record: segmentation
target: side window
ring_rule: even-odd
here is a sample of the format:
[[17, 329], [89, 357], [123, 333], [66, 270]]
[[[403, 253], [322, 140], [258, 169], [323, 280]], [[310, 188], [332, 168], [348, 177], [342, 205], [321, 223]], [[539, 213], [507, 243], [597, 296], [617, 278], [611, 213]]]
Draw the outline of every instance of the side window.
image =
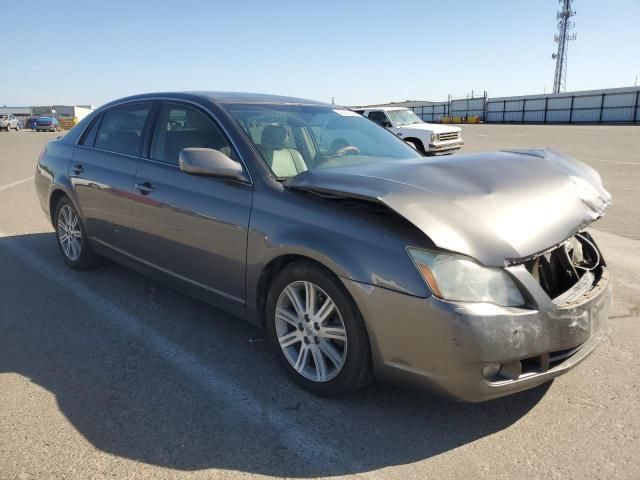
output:
[[93, 121], [88, 131], [85, 135], [81, 143], [81, 145], [89, 147], [93, 147], [97, 136], [98, 129], [100, 125], [100, 121], [103, 115], [98, 115]]
[[178, 165], [179, 154], [182, 149], [192, 147], [218, 149], [230, 157], [232, 152], [230, 146], [220, 130], [208, 116], [196, 109], [187, 105], [165, 103], [161, 107], [155, 128], [151, 148], [150, 157], [155, 160], [174, 165]]
[[354, 112], [359, 114], [362, 115], [364, 114], [364, 110], [354, 110]]
[[104, 113], [98, 131], [95, 141], [95, 148], [103, 149], [108, 151], [136, 156], [139, 142], [145, 122], [150, 109], [150, 103], [139, 103], [115, 108]]
[[385, 113], [381, 111], [372, 111], [368, 113], [368, 118], [382, 126], [389, 126], [389, 121]]

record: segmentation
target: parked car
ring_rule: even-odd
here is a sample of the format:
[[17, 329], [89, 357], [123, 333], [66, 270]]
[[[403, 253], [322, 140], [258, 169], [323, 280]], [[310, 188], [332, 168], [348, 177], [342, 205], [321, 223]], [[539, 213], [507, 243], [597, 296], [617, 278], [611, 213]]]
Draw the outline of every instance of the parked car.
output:
[[37, 117], [37, 121], [35, 127], [36, 131], [52, 131], [50, 132], [58, 131], [62, 131], [58, 120], [54, 117], [47, 116]]
[[376, 108], [359, 109], [355, 111], [386, 128], [423, 154], [431, 154], [450, 153], [461, 148], [464, 143], [461, 128], [455, 126], [426, 123], [411, 110], [401, 107], [380, 107]]
[[520, 150], [469, 154], [427, 159], [388, 131], [348, 109], [301, 99], [266, 95], [204, 92], [147, 94], [116, 100], [95, 111], [60, 139], [49, 142], [38, 159], [35, 183], [41, 206], [54, 227], [62, 256], [69, 267], [81, 270], [96, 266], [100, 256], [108, 257], [264, 327], [287, 374], [302, 387], [321, 395], [339, 395], [361, 388], [374, 378], [421, 385], [466, 401], [480, 401], [531, 388], [564, 373], [584, 359], [602, 339], [611, 297], [611, 281], [602, 253], [585, 228], [603, 214], [611, 199], [594, 169], [550, 150]]
[[27, 120], [27, 128], [32, 129], [30, 130], [35, 130], [36, 128], [38, 117], [29, 117]]
[[15, 129], [16, 131], [20, 130], [22, 125], [18, 119], [12, 114], [0, 114], [0, 129], [3, 129], [7, 131], [11, 129]]

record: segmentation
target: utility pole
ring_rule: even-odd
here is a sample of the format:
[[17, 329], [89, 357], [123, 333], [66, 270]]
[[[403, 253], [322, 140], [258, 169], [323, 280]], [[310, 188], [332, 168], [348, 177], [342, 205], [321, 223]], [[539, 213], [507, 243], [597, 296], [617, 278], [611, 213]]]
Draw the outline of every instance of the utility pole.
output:
[[570, 33], [575, 26], [575, 22], [570, 19], [577, 14], [573, 9], [573, 0], [558, 0], [562, 6], [561, 10], [557, 12], [557, 21], [558, 32], [554, 37], [554, 41], [559, 45], [556, 53], [552, 54], [552, 59], [556, 60], [556, 64], [553, 88], [553, 93], [565, 92], [566, 88], [567, 59], [568, 51], [568, 42], [577, 39], [576, 33]]

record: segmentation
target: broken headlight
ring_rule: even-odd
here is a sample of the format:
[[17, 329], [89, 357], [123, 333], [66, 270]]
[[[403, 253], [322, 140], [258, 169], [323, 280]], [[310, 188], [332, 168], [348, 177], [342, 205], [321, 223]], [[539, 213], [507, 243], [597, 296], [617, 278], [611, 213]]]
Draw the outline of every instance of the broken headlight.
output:
[[503, 306], [522, 306], [525, 302], [521, 292], [504, 269], [487, 267], [481, 265], [466, 256], [446, 254], [424, 250], [409, 248], [408, 251], [425, 281], [435, 296], [447, 300], [469, 302], [487, 302]]

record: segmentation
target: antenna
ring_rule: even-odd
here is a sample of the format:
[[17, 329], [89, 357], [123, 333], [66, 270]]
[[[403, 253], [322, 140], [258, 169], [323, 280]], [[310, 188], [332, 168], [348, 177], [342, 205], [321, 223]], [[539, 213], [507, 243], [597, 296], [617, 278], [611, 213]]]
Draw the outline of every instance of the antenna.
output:
[[558, 0], [562, 6], [561, 10], [557, 12], [557, 21], [558, 33], [554, 36], [554, 40], [558, 45], [557, 53], [552, 53], [552, 59], [556, 60], [556, 64], [553, 88], [553, 93], [558, 93], [566, 91], [566, 82], [568, 47], [568, 42], [577, 39], [576, 33], [570, 33], [575, 26], [575, 22], [569, 20], [577, 14], [572, 8], [573, 0]]

